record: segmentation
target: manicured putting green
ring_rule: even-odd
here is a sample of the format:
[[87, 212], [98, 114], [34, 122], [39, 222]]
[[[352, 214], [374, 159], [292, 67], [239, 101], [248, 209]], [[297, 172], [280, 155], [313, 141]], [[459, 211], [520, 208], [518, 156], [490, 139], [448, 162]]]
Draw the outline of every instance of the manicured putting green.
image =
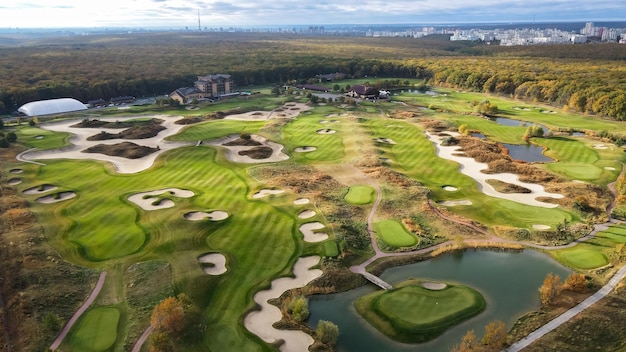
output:
[[433, 290], [422, 287], [416, 280], [397, 285], [401, 287], [386, 291], [378, 291], [358, 299], [355, 304], [360, 314], [375, 327], [388, 336], [398, 341], [409, 343], [425, 342], [434, 338], [450, 327], [478, 314], [484, 309], [486, 304], [484, 298], [475, 290], [469, 287], [461, 285], [448, 285], [440, 290]]
[[349, 192], [346, 194], [345, 199], [348, 202], [352, 204], [359, 205], [369, 204], [373, 202], [375, 197], [375, 190], [370, 186], [354, 186], [349, 188]]
[[395, 247], [403, 247], [416, 245], [418, 241], [417, 237], [410, 233], [398, 222], [394, 220], [385, 220], [374, 224], [374, 228], [383, 241], [389, 245]]
[[70, 340], [70, 344], [78, 351], [104, 351], [109, 349], [115, 342], [117, 338], [117, 329], [120, 317], [120, 313], [118, 309], [109, 307], [102, 307], [91, 310], [82, 318], [77, 330]]
[[606, 256], [600, 252], [584, 248], [578, 246], [573, 248], [562, 250], [556, 255], [559, 257], [569, 266], [582, 269], [591, 269], [600, 267], [608, 264], [608, 260]]

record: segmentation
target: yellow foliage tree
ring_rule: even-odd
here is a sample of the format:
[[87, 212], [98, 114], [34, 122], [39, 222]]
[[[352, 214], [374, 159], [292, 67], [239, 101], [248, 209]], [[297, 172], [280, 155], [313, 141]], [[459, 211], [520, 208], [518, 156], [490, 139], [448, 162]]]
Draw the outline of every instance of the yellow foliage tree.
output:
[[542, 285], [539, 289], [540, 299], [543, 305], [549, 305], [553, 303], [555, 299], [561, 291], [563, 285], [559, 276], [553, 273], [549, 273], [544, 280]]

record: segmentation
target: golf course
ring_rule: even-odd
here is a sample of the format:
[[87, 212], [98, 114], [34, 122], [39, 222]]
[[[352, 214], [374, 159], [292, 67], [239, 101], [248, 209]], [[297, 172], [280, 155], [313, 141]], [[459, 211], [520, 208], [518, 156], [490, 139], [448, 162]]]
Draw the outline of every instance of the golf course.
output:
[[[254, 87], [258, 94], [199, 104], [192, 109], [151, 105], [94, 109], [7, 126], [18, 135], [14, 158], [1, 162], [0, 171], [2, 186], [15, 192], [42, 228], [42, 237], [65, 262], [93, 273], [80, 284], [87, 289], [96, 286], [95, 273], [107, 272], [101, 290], [59, 344], [58, 351], [147, 351], [168, 342], [181, 351], [283, 351], [332, 350], [337, 347], [323, 342], [310, 321], [296, 318], [294, 303], [298, 296], [325, 295], [366, 285], [389, 267], [430, 260], [443, 252], [482, 247], [503, 251], [524, 248], [545, 252], [544, 259], [560, 263], [566, 270], [585, 274], [593, 287], [601, 286], [626, 260], [626, 224], [611, 217], [610, 210], [624, 206], [613, 187], [623, 187], [624, 148], [601, 136], [601, 130], [626, 136], [626, 124], [499, 96], [434, 87], [427, 94], [409, 89], [422, 81], [413, 78], [405, 89], [395, 89], [389, 99], [373, 100], [313, 99], [315, 92], [273, 93], [271, 87]], [[483, 328], [472, 321], [499, 301], [460, 279], [432, 281], [427, 275], [406, 280], [357, 298], [353, 304], [365, 321], [391, 341], [407, 344], [420, 351], [421, 342], [436, 341], [448, 328], [461, 324], [477, 331]], [[153, 309], [167, 298], [180, 297], [186, 315], [194, 319], [167, 342], [156, 328]], [[541, 162], [513, 159], [503, 144], [538, 146], [551, 161]], [[487, 100], [497, 107], [497, 117], [519, 121], [519, 125], [508, 126], [475, 111], [475, 102]], [[156, 123], [160, 130], [147, 138], [128, 139], [115, 123], [138, 133]], [[528, 126], [543, 125], [550, 133], [527, 137]], [[58, 333], [77, 309], [66, 309], [60, 317]], [[343, 85], [366, 83], [357, 79], [343, 81]], [[606, 226], [578, 244], [600, 224]], [[21, 215], [15, 212], [10, 220], [18, 224]], [[529, 304], [539, 310], [537, 296]]]

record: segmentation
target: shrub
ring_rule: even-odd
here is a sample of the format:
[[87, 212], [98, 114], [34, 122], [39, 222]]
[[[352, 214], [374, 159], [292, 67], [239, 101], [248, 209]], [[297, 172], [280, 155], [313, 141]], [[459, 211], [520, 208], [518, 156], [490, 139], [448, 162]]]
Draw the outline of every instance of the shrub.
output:
[[320, 341], [327, 344], [334, 345], [336, 344], [339, 334], [339, 329], [337, 325], [329, 321], [323, 320], [319, 320], [316, 330], [316, 334]]
[[0, 148], [9, 148], [10, 146], [10, 144], [6, 138], [0, 138]]
[[309, 316], [309, 312], [308, 301], [304, 296], [299, 296], [295, 298], [292, 301], [289, 306], [289, 310], [291, 313], [294, 319], [301, 322], [306, 320]]

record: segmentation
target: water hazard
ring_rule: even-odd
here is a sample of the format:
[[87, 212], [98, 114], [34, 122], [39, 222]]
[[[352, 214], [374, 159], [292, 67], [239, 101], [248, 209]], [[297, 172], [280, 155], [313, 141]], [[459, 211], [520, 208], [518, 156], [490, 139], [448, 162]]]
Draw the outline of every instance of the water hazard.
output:
[[468, 250], [464, 252], [449, 253], [428, 261], [387, 269], [380, 277], [392, 285], [410, 278], [459, 282], [478, 290], [487, 299], [487, 308], [483, 313], [461, 324], [451, 328], [435, 340], [421, 344], [406, 344], [398, 343], [388, 338], [373, 328], [358, 315], [353, 305], [354, 300], [377, 289], [371, 284], [340, 294], [314, 296], [310, 300], [311, 315], [309, 322], [313, 328], [320, 319], [332, 321], [339, 326], [340, 332], [338, 347], [341, 352], [392, 351], [449, 351], [467, 331], [473, 329], [479, 337], [484, 333], [484, 326], [495, 320], [500, 320], [506, 323], [507, 329], [523, 314], [537, 309], [540, 304], [537, 290], [548, 272], [556, 273], [564, 278], [571, 272], [544, 254], [530, 250], [519, 252], [499, 252], [483, 250]]

